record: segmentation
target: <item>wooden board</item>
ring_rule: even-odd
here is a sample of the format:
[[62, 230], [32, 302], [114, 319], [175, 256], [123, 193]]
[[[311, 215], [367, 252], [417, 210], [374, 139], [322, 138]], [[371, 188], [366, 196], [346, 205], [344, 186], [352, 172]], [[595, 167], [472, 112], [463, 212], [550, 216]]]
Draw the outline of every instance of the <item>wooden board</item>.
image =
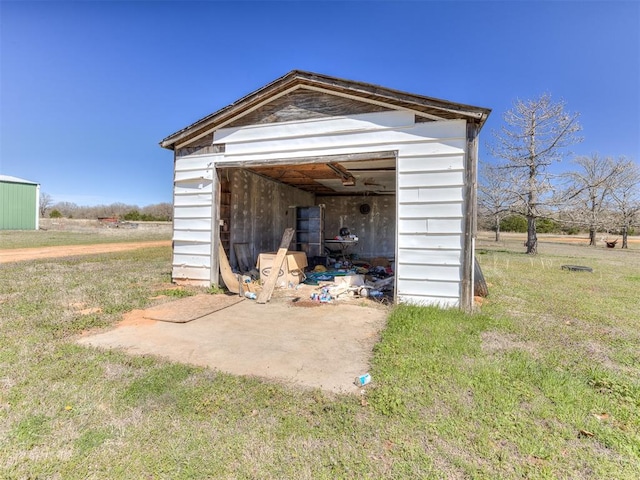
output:
[[220, 272], [221, 272], [223, 281], [228, 290], [234, 293], [239, 294], [240, 290], [240, 285], [238, 279], [236, 275], [232, 270], [229, 263], [226, 253], [222, 245], [220, 243], [219, 248], [219, 254]]
[[343, 116], [361, 113], [390, 110], [389, 108], [357, 100], [353, 100], [324, 93], [302, 89], [291, 92], [264, 105], [228, 125], [231, 127], [260, 124], [336, 116]]
[[[271, 270], [273, 272], [279, 272], [283, 264], [295, 231], [293, 228], [287, 228], [284, 233], [282, 240]], [[270, 299], [276, 284], [278, 277], [277, 273], [268, 277], [264, 286], [257, 299], [257, 303], [262, 304], [267, 303]]]

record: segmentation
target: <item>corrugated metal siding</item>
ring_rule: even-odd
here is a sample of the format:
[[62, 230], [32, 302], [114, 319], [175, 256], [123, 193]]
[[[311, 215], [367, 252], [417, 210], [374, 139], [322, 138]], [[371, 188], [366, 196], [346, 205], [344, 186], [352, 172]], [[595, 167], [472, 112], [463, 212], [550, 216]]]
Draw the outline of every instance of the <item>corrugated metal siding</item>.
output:
[[174, 185], [174, 211], [172, 277], [175, 280], [186, 280], [204, 285], [209, 285], [211, 274], [211, 242], [213, 175], [213, 160], [211, 155], [195, 155], [177, 158], [175, 162]]
[[27, 184], [8, 182], [0, 182], [0, 230], [32, 230], [37, 229], [38, 193], [38, 184]]

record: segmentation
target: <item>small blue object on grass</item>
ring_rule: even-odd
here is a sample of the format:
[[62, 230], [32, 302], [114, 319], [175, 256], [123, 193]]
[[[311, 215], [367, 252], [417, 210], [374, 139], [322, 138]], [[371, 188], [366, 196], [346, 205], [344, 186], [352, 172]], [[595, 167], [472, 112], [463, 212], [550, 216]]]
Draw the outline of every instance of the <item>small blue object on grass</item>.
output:
[[369, 384], [371, 381], [371, 376], [368, 372], [355, 378], [355, 382], [354, 380], [355, 385], [359, 386], [363, 386]]

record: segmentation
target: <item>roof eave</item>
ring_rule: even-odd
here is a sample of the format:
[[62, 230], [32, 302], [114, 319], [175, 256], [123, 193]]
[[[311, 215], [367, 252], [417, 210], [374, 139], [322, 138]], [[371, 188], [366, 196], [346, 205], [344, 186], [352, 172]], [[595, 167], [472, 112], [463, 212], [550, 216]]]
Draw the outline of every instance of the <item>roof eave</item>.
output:
[[481, 129], [491, 111], [487, 108], [472, 106], [414, 94], [367, 83], [347, 80], [315, 73], [297, 70], [293, 70], [285, 75], [254, 91], [221, 109], [199, 120], [167, 137], [160, 142], [161, 147], [174, 150], [176, 145], [181, 143], [199, 132], [213, 128], [232, 117], [236, 116], [279, 91], [286, 90], [298, 84], [326, 88], [327, 90], [340, 89], [347, 90], [357, 96], [362, 96], [362, 101], [366, 101], [365, 95], [372, 95], [379, 99], [383, 99], [391, 104], [404, 102], [418, 106], [432, 108], [450, 114], [458, 115], [471, 121], [478, 123]]

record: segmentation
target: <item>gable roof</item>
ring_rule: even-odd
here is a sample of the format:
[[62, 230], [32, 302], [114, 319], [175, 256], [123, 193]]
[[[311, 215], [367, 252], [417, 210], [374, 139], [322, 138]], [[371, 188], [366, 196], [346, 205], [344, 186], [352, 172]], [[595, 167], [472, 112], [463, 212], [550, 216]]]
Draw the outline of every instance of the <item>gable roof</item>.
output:
[[16, 183], [34, 185], [38, 185], [38, 183], [12, 176], [6, 175], [1, 175], [0, 173], [0, 181], [8, 183]]
[[353, 81], [311, 72], [294, 70], [223, 108], [168, 136], [160, 142], [160, 146], [174, 150], [177, 144], [182, 144], [213, 130], [220, 128], [268, 103], [274, 99], [301, 88], [316, 91], [360, 101], [397, 110], [408, 110], [429, 121], [456, 119], [464, 119], [478, 124], [481, 129], [491, 110], [487, 108], [466, 105], [396, 90], [368, 83]]

